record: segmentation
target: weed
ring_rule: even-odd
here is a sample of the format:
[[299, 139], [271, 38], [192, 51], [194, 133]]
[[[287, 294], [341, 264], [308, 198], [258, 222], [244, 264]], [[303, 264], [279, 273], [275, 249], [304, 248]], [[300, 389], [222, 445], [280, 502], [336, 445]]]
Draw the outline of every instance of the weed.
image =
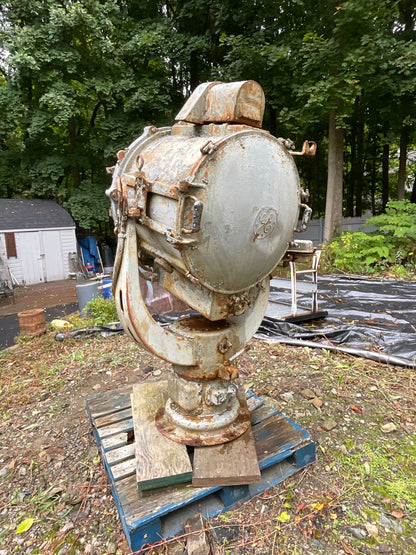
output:
[[96, 297], [96, 298], [88, 302], [86, 307], [88, 315], [90, 315], [94, 325], [103, 326], [115, 321], [118, 321], [118, 316], [114, 300], [112, 299], [105, 299], [101, 297]]

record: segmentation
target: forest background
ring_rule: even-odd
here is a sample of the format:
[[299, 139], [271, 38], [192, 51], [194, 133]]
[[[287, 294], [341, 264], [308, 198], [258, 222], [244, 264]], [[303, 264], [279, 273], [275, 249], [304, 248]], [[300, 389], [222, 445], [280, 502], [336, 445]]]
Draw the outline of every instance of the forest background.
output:
[[176, 0], [159, 2], [155, 0], [2, 0], [0, 8], [0, 198], [24, 197], [54, 199], [69, 211], [79, 227], [102, 236], [111, 230], [105, 193], [110, 181], [105, 168], [114, 164], [116, 152], [131, 143], [146, 125], [171, 125], [186, 96], [201, 82], [215, 80], [225, 81], [253, 79], [261, 83], [266, 95], [265, 128], [278, 137], [290, 137], [299, 147], [305, 138], [319, 143], [316, 158], [297, 161], [303, 186], [309, 189], [315, 218], [326, 213], [326, 239], [339, 231], [342, 216], [359, 216], [368, 211], [380, 214], [389, 200], [407, 198], [416, 203], [416, 72], [415, 13], [413, 0], [361, 0], [309, 2], [304, 0]]

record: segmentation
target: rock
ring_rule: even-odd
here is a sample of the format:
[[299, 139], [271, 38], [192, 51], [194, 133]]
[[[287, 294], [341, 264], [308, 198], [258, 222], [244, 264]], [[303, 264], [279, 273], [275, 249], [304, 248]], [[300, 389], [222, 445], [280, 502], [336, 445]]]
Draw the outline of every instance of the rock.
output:
[[322, 550], [325, 550], [327, 546], [325, 542], [321, 540], [315, 539], [317, 538], [312, 538], [311, 540], [311, 544], [314, 548]]
[[312, 404], [313, 404], [315, 408], [319, 409], [323, 404], [323, 401], [317, 397], [316, 397], [312, 399]]
[[293, 401], [294, 392], [292, 391], [286, 391], [288, 392], [281, 393], [280, 396], [284, 401], [288, 402]]
[[366, 523], [365, 527], [369, 535], [374, 537], [378, 536], [379, 530], [378, 532], [378, 528], [376, 525], [368, 523]]
[[315, 392], [310, 389], [307, 388], [302, 390], [300, 392], [303, 397], [310, 400], [314, 399], [316, 396]]
[[394, 531], [398, 533], [402, 533], [403, 531], [402, 525], [396, 520], [391, 519], [382, 513], [380, 513], [379, 522], [380, 526], [383, 526], [386, 530], [390, 531]]
[[366, 531], [358, 527], [350, 527], [346, 529], [352, 536], [359, 540], [363, 540], [366, 536]]
[[110, 541], [109, 541], [106, 546], [106, 549], [109, 555], [114, 555], [117, 551], [117, 546], [114, 542]]
[[197, 514], [186, 521], [184, 528], [187, 535], [186, 550], [189, 555], [210, 555], [211, 551], [208, 535], [204, 529], [206, 525], [204, 520], [201, 514]]
[[10, 470], [10, 468], [8, 466], [4, 466], [4, 467], [0, 469], [0, 477], [2, 477], [6, 475]]
[[222, 546], [225, 542], [229, 543], [238, 540], [240, 537], [239, 524], [228, 526], [215, 527], [211, 529], [211, 534], [216, 544]]
[[381, 427], [381, 431], [385, 433], [390, 433], [396, 431], [397, 427], [396, 426], [393, 422], [388, 422], [390, 423], [387, 423], [382, 426]]
[[186, 555], [187, 552], [185, 548], [184, 543], [180, 541], [178, 541], [171, 543], [167, 544], [167, 555]]
[[322, 428], [326, 431], [330, 431], [336, 427], [337, 425], [337, 424], [334, 420], [330, 419], [327, 419], [321, 424]]
[[153, 372], [154, 368], [153, 366], [149, 365], [147, 366], [143, 369], [143, 373], [148, 373]]
[[379, 545], [378, 549], [379, 553], [386, 554], [391, 554], [393, 553], [392, 548], [388, 545], [384, 543], [383, 543]]
[[65, 533], [74, 528], [74, 524], [70, 521], [69, 521], [61, 528], [61, 532], [64, 533]]

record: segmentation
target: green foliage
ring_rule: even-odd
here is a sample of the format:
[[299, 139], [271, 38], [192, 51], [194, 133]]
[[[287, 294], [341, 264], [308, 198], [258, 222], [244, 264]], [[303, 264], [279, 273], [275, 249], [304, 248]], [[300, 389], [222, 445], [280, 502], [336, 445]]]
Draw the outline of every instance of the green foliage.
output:
[[387, 270], [399, 278], [408, 278], [410, 274], [415, 272], [416, 246], [416, 205], [406, 201], [391, 201], [387, 204], [386, 213], [367, 220], [365, 226], [375, 226], [380, 227], [378, 231], [368, 233], [358, 232], [347, 232], [332, 240], [325, 250], [325, 261], [330, 263], [332, 267], [349, 273], [376, 274]]
[[391, 201], [387, 204], [385, 213], [371, 218], [366, 222], [365, 226], [378, 226], [383, 233], [387, 236], [391, 236], [397, 239], [395, 244], [400, 245], [400, 239], [404, 240], [403, 245], [408, 245], [409, 248], [413, 248], [416, 244], [416, 204], [406, 201]]
[[356, 99], [360, 98], [361, 113], [365, 114], [363, 159], [372, 160], [373, 167], [359, 167], [361, 175], [365, 175], [363, 194], [348, 182], [353, 197], [362, 199], [366, 209], [376, 198], [381, 185], [380, 148], [386, 142], [398, 144], [402, 124], [410, 128], [409, 146], [414, 139], [416, 79], [416, 46], [412, 12], [406, 11], [406, 3], [389, 0], [351, 0], [336, 5], [332, 2], [312, 3], [302, 0], [261, 0], [255, 3], [245, 0], [174, 0], [168, 4], [155, 1], [82, 0], [62, 3], [55, 0], [7, 0], [0, 10], [0, 86], [0, 197], [20, 196], [53, 199], [66, 206], [79, 226], [95, 233], [111, 232], [107, 199], [98, 200], [110, 183], [104, 167], [114, 165], [115, 153], [139, 135], [144, 125], [169, 125], [185, 98], [199, 83], [210, 80], [256, 79], [264, 88], [266, 97], [265, 127], [278, 136], [292, 137], [298, 145], [306, 138], [318, 140], [319, 146], [316, 160], [298, 160], [301, 176], [311, 191], [315, 215], [323, 211], [326, 182], [327, 121], [330, 110], [337, 110], [337, 124], [352, 132], [347, 138], [346, 167], [352, 166]]
[[99, 296], [88, 302], [86, 307], [86, 311], [90, 316], [90, 320], [92, 321], [92, 325], [100, 326], [104, 326], [119, 319], [118, 316], [114, 300], [112, 299], [105, 299]]

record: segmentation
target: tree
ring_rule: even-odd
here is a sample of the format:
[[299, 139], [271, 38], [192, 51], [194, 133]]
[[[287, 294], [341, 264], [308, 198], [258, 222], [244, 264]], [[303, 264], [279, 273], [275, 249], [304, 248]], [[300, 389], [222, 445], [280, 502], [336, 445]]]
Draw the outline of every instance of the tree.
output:
[[[158, 119], [171, 104], [172, 89], [162, 47], [166, 28], [164, 21], [140, 19], [143, 14], [135, 5], [137, 20], [131, 16], [131, 7], [113, 0], [88, 0], [62, 3], [51, 0], [33, 0], [23, 3], [18, 0], [10, 0], [2, 9], [3, 28], [1, 45], [10, 54], [2, 65], [6, 83], [0, 100], [2, 120], [10, 108], [8, 97], [19, 99], [7, 136], [2, 142], [2, 155], [7, 167], [2, 173], [6, 194], [22, 194], [26, 196], [53, 198], [68, 208], [80, 226], [97, 231], [108, 223], [108, 206], [104, 192], [109, 183], [104, 167], [113, 163], [115, 153], [136, 137], [139, 128]], [[19, 184], [10, 185], [9, 176], [17, 169]], [[98, 190], [103, 202], [94, 204], [90, 202]], [[10, 141], [14, 135], [21, 141], [12, 150]], [[94, 219], [85, 217], [89, 209]]]

